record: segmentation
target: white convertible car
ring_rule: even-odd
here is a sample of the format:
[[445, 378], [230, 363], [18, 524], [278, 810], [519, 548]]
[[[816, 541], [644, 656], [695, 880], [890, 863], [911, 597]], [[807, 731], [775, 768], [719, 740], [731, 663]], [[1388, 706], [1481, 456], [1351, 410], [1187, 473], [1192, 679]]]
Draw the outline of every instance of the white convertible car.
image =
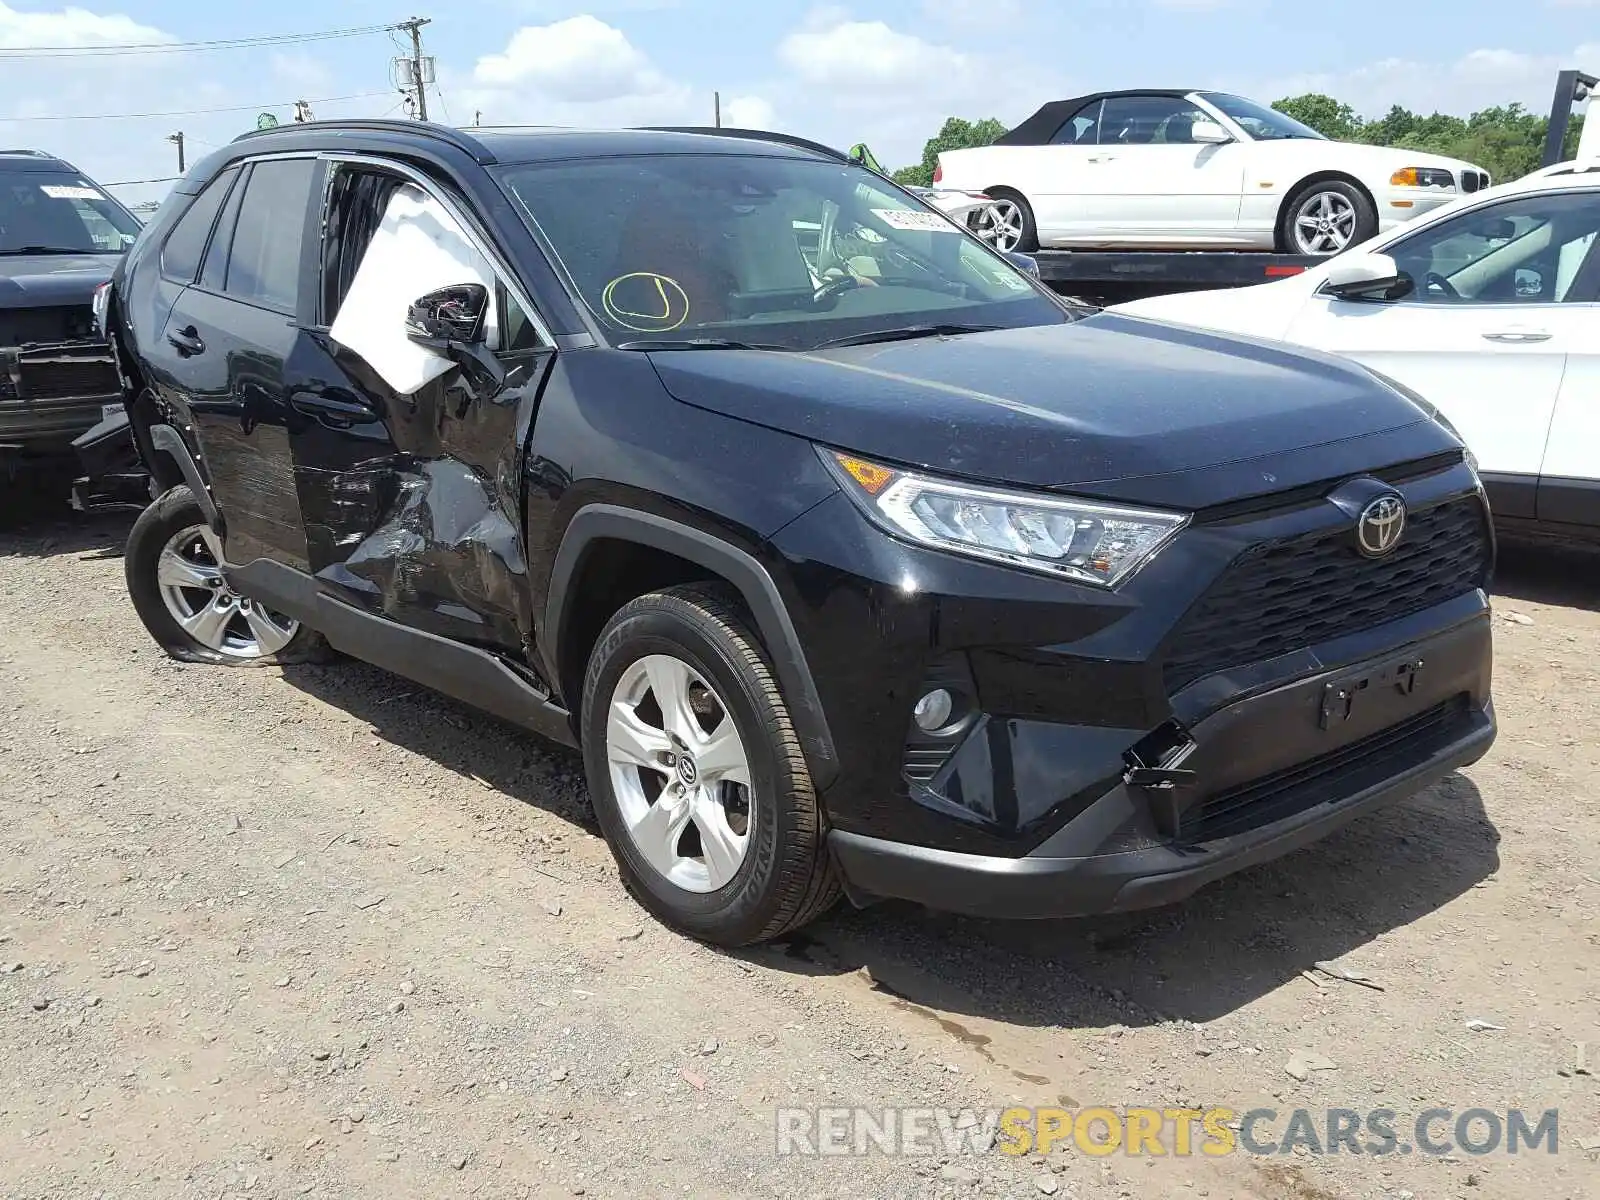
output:
[[1295, 277], [1253, 287], [1163, 296], [1121, 305], [1113, 311], [1238, 334], [1281, 340], [1350, 357], [1421, 394], [1455, 426], [1478, 461], [1496, 519], [1503, 528], [1600, 540], [1600, 173], [1599, 161], [1560, 165], [1471, 197]]
[[1249, 249], [1329, 256], [1491, 183], [1487, 173], [1471, 164], [1422, 152], [1330, 141], [1297, 121], [1247, 99], [1212, 91], [1147, 90], [1103, 93], [1047, 104], [991, 146], [942, 153], [935, 185], [987, 193], [995, 204], [973, 220], [974, 231], [1001, 250], [1031, 251], [1038, 248]]

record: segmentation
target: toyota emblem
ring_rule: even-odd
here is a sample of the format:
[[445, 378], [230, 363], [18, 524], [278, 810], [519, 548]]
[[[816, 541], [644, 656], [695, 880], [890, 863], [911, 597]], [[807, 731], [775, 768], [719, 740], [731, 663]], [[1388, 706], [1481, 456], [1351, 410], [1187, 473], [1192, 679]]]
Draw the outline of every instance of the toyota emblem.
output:
[[1363, 555], [1374, 558], [1384, 556], [1394, 549], [1401, 539], [1406, 521], [1406, 510], [1403, 500], [1396, 494], [1385, 494], [1371, 501], [1361, 510], [1356, 526], [1358, 546]]

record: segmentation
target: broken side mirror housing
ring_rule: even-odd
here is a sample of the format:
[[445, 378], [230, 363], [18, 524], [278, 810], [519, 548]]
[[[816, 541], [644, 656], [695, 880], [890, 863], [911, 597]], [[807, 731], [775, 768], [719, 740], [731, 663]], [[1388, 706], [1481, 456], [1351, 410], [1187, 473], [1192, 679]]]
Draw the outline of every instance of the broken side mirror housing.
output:
[[434, 290], [415, 300], [409, 307], [406, 319], [406, 334], [412, 342], [447, 353], [454, 347], [480, 345], [485, 341], [485, 322], [488, 306], [488, 290], [479, 283], [466, 283]]
[[431, 349], [455, 362], [466, 372], [475, 390], [486, 390], [493, 395], [505, 386], [507, 371], [487, 346], [488, 289], [479, 283], [463, 283], [434, 290], [417, 299], [407, 308], [406, 335], [412, 342]]
[[1321, 291], [1342, 299], [1385, 301], [1400, 299], [1414, 288], [1414, 281], [1402, 271], [1390, 255], [1358, 251], [1338, 256], [1325, 267]]

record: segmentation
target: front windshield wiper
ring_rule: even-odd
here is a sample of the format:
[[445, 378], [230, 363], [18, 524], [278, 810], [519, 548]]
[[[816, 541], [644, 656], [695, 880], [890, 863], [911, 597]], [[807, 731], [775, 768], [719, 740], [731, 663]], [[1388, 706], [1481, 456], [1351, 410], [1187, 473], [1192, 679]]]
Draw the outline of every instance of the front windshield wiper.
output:
[[28, 245], [0, 250], [0, 256], [16, 256], [36, 254], [85, 254], [108, 253], [102, 250], [48, 245]]
[[692, 338], [673, 340], [638, 340], [617, 344], [616, 349], [632, 351], [646, 351], [723, 350], [728, 349], [774, 351], [788, 351], [789, 347], [776, 344], [754, 343], [728, 339], [708, 338]]
[[824, 349], [927, 337], [939, 337], [993, 331], [1004, 327], [995, 325], [944, 323], [929, 323], [866, 332], [821, 342], [815, 349]]

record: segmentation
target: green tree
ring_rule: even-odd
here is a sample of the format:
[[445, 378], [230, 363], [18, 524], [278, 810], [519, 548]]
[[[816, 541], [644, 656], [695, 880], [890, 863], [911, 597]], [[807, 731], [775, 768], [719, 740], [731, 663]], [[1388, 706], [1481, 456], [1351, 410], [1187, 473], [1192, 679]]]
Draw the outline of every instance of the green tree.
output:
[[1356, 141], [1363, 126], [1363, 120], [1351, 106], [1319, 92], [1279, 99], [1272, 107], [1333, 140]]
[[[1482, 109], [1465, 118], [1437, 112], [1426, 116], [1396, 105], [1380, 118], [1364, 119], [1346, 104], [1323, 94], [1312, 93], [1278, 100], [1274, 107], [1332, 138], [1407, 149], [1460, 159], [1484, 167], [1498, 183], [1518, 178], [1539, 166], [1549, 121], [1515, 103]], [[1566, 141], [1567, 157], [1575, 153], [1583, 118], [1574, 116]]]
[[937, 135], [926, 142], [920, 163], [896, 171], [893, 176], [898, 183], [920, 186], [931, 186], [939, 154], [946, 151], [990, 145], [1006, 131], [1006, 127], [996, 118], [986, 118], [973, 122], [955, 116], [946, 120]]

